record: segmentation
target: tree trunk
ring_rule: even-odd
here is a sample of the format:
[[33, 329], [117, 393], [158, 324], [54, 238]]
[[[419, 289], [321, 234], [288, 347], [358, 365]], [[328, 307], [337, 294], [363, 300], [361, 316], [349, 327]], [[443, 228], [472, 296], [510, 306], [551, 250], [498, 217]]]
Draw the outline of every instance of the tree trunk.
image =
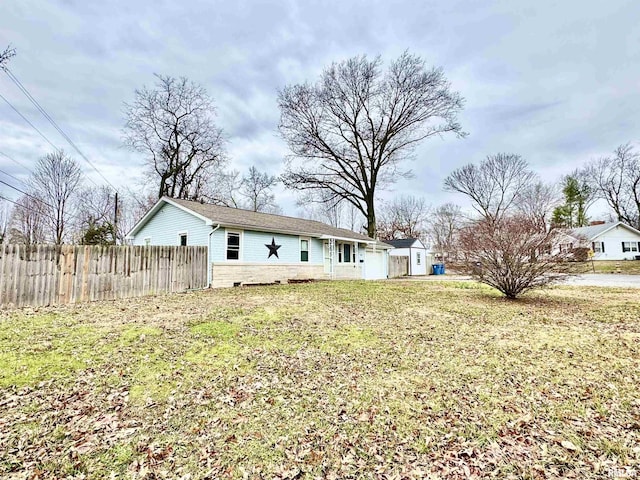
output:
[[373, 199], [367, 200], [367, 216], [366, 214], [367, 222], [367, 235], [370, 237], [375, 239], [377, 236], [377, 226], [376, 222], [375, 209]]

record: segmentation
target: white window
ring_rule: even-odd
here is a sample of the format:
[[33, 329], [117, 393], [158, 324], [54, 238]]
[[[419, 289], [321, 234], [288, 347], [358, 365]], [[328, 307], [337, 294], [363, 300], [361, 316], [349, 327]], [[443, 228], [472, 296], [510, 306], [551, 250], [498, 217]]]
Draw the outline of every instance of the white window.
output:
[[240, 260], [241, 236], [241, 232], [227, 231], [226, 236], [226, 260]]
[[592, 242], [592, 251], [595, 253], [604, 253], [605, 251], [604, 242]]
[[144, 241], [145, 246], [150, 246], [151, 244], [151, 237], [146, 237], [145, 236]]
[[417, 265], [421, 265], [421, 254], [422, 253], [418, 252], [416, 254], [416, 261]]
[[188, 236], [187, 232], [179, 232], [178, 235], [178, 245], [183, 246], [187, 246], [188, 242]]
[[309, 239], [300, 239], [300, 261], [303, 262], [308, 262], [309, 260]]
[[622, 242], [622, 248], [623, 252], [638, 252], [639, 250], [639, 242]]

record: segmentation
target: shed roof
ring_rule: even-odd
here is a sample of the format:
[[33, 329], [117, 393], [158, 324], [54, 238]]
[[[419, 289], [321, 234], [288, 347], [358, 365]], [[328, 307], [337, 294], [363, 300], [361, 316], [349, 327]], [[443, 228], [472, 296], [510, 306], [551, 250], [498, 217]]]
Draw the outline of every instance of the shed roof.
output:
[[211, 224], [217, 224], [250, 230], [277, 232], [318, 237], [326, 236], [341, 239], [354, 240], [369, 243], [376, 242], [372, 238], [346, 229], [338, 228], [316, 221], [281, 215], [258, 212], [180, 199], [162, 197], [158, 202], [132, 230], [128, 236], [134, 236], [137, 232], [153, 215], [163, 203], [168, 203], [188, 211]]
[[416, 242], [420, 242], [422, 246], [421, 248], [426, 248], [418, 238], [407, 238], [405, 239], [401, 239], [385, 240], [386, 243], [391, 245], [395, 248], [408, 248], [413, 247]]

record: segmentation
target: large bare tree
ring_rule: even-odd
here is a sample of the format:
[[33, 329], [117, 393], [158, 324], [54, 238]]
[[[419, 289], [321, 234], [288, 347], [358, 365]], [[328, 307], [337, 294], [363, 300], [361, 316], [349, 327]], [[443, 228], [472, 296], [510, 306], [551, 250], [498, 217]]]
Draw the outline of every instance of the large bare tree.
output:
[[324, 70], [317, 82], [286, 86], [279, 93], [278, 99], [281, 112], [279, 131], [293, 154], [288, 158], [283, 179], [285, 186], [299, 190], [327, 190], [333, 199], [344, 199], [360, 210], [367, 220], [368, 236], [376, 237], [376, 220], [375, 205], [376, 193], [411, 171], [401, 169], [403, 161], [410, 157], [415, 146], [424, 139], [449, 133], [461, 137], [465, 135], [456, 117], [463, 107], [463, 99], [458, 92], [452, 90], [441, 68], [427, 68], [423, 59], [405, 52], [383, 71], [381, 57], [369, 59], [365, 56], [358, 56], [339, 63], [334, 63]]
[[157, 192], [158, 198], [165, 195], [170, 197], [197, 200], [206, 196], [211, 178], [223, 162], [224, 156], [222, 131], [214, 122], [215, 111], [213, 102], [203, 87], [183, 77], [178, 79], [168, 76], [156, 75], [158, 81], [153, 89], [145, 87], [136, 91], [133, 103], [125, 105], [126, 122], [124, 129], [124, 143], [132, 149], [145, 154], [149, 178], [157, 183]]
[[426, 233], [426, 224], [427, 218], [430, 212], [430, 207], [424, 198], [408, 195], [394, 198], [394, 199], [383, 206], [379, 231], [380, 238], [384, 240], [390, 240], [404, 238], [424, 238]]
[[541, 181], [537, 181], [523, 188], [516, 204], [516, 208], [519, 213], [527, 218], [542, 231], [546, 231], [550, 228], [552, 215], [554, 210], [560, 201], [560, 195], [557, 186], [552, 183], [546, 183]]
[[487, 156], [479, 165], [469, 164], [457, 169], [446, 178], [444, 184], [446, 190], [458, 192], [467, 196], [471, 201], [472, 206], [482, 218], [492, 221], [497, 221], [517, 205], [522, 194], [535, 179], [535, 174], [530, 170], [526, 161], [520, 155], [500, 153]]
[[75, 198], [80, 192], [82, 181], [82, 173], [78, 163], [62, 151], [57, 151], [46, 155], [38, 160], [33, 173], [30, 179], [31, 189], [36, 197], [40, 199], [44, 209], [48, 236], [53, 243], [60, 245], [67, 239], [76, 209]]
[[640, 230], [640, 154], [636, 152], [631, 144], [627, 143], [616, 148], [612, 157], [605, 157], [591, 163], [586, 171], [598, 196], [604, 199], [615, 214], [618, 220], [622, 221]]

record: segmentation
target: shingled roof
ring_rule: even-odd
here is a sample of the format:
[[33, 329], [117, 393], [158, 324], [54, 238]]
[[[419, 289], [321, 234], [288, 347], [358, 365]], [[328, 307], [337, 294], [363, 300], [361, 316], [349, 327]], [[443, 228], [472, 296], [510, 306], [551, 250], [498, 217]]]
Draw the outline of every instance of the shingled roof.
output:
[[163, 197], [132, 230], [130, 235], [134, 235], [137, 230], [142, 226], [151, 215], [163, 202], [171, 204], [190, 211], [208, 220], [214, 225], [219, 224], [225, 226], [249, 230], [276, 232], [317, 237], [326, 236], [354, 240], [371, 243], [376, 242], [372, 238], [346, 229], [338, 228], [316, 221], [287, 216], [257, 212], [193, 201]]
[[571, 229], [568, 233], [572, 236], [576, 238], [580, 238], [582, 237], [588, 240], [592, 240], [602, 234], [616, 227], [620, 226], [636, 233], [640, 233], [635, 229], [624, 223], [620, 221], [616, 222], [612, 222], [593, 225], [588, 226], [584, 227], [580, 227]]

